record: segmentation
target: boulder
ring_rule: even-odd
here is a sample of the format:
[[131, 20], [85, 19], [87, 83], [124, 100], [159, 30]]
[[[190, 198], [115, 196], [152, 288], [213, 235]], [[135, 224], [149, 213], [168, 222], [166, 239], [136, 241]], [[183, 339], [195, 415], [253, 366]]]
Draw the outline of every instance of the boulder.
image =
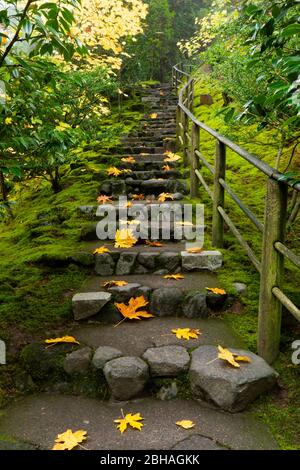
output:
[[95, 257], [95, 270], [98, 275], [103, 276], [110, 276], [114, 274], [115, 268], [115, 263], [112, 257], [109, 253], [104, 253], [106, 254], [97, 254]]
[[159, 253], [145, 252], [143, 254], [143, 252], [138, 255], [138, 262], [143, 266], [152, 271], [154, 270], [156, 265], [157, 265], [157, 260], [159, 256]]
[[208, 309], [206, 299], [206, 293], [198, 293], [188, 297], [184, 303], [183, 308], [183, 312], [185, 317], [190, 318], [207, 318], [208, 316]]
[[165, 346], [147, 349], [143, 355], [143, 359], [147, 361], [149, 365], [150, 369], [151, 376], [156, 377], [176, 377], [181, 374], [187, 371], [189, 366], [190, 358], [189, 354], [185, 348], [181, 346], [172, 345], [170, 346]]
[[64, 369], [66, 373], [70, 375], [79, 374], [84, 374], [88, 372], [92, 356], [92, 351], [90, 347], [85, 347], [71, 353], [66, 356], [64, 363]]
[[171, 273], [176, 272], [176, 270], [180, 267], [181, 261], [179, 253], [173, 252], [163, 252], [159, 257], [159, 263], [162, 268], [167, 270]]
[[242, 296], [247, 294], [247, 285], [243, 283], [239, 282], [235, 282], [233, 285], [233, 286], [236, 291], [238, 295]]
[[149, 377], [149, 370], [148, 366], [140, 357], [123, 357], [107, 362], [104, 368], [104, 374], [112, 394], [115, 399], [122, 400], [128, 400], [138, 395], [143, 389]]
[[233, 353], [243, 356], [247, 356], [251, 359], [251, 363], [240, 363], [240, 368], [236, 368], [220, 359], [215, 360], [218, 356], [218, 349], [213, 346], [202, 346], [192, 352], [192, 359], [189, 374], [192, 392], [196, 398], [201, 398], [211, 402], [220, 408], [232, 412], [236, 412], [245, 409], [249, 403], [253, 402], [257, 397], [273, 388], [276, 383], [278, 375], [262, 358], [252, 353], [252, 352], [230, 348]]
[[102, 292], [92, 292], [88, 293], [80, 293], [75, 295], [72, 300], [72, 304], [74, 316], [75, 320], [80, 320], [88, 318], [95, 315], [99, 313], [104, 306], [110, 301], [112, 297], [110, 293]]
[[106, 363], [112, 360], [117, 358], [122, 357], [122, 353], [120, 350], [107, 346], [100, 346], [96, 351], [93, 357], [92, 362], [93, 366], [97, 369], [103, 369]]
[[138, 296], [137, 295], [137, 293], [141, 285], [137, 283], [130, 283], [125, 286], [114, 286], [109, 288], [108, 291], [112, 294], [115, 301], [118, 302], [126, 302], [132, 297]]
[[169, 287], [163, 287], [158, 289], [154, 290], [151, 301], [151, 306], [150, 311], [154, 314], [158, 316], [174, 316], [178, 315], [182, 313], [182, 306], [183, 294], [181, 290], [177, 288]]
[[117, 263], [116, 270], [116, 275], [127, 275], [132, 273], [137, 256], [137, 253], [133, 252], [127, 252], [125, 253], [121, 253], [119, 260]]
[[203, 251], [202, 253], [192, 254], [194, 253], [183, 252], [181, 253], [182, 261], [182, 265], [183, 271], [189, 272], [190, 271], [198, 271], [205, 270], [214, 271], [222, 266], [222, 254], [218, 251]]

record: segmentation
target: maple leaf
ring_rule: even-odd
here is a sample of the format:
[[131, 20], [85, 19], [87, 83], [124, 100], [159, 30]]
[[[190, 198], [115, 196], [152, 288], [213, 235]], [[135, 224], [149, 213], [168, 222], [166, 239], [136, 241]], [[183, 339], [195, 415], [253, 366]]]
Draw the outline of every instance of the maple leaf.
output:
[[103, 283], [102, 286], [106, 288], [115, 287], [123, 287], [128, 285], [128, 282], [124, 281], [120, 281], [112, 280], [113, 281], [108, 281]]
[[101, 195], [97, 198], [97, 202], [104, 204], [108, 203], [112, 203], [112, 196]]
[[209, 291], [217, 295], [225, 295], [226, 293], [226, 291], [222, 289], [218, 288], [205, 288]]
[[150, 113], [150, 118], [153, 119], [157, 119], [158, 115], [157, 113], [152, 113], [151, 115]]
[[130, 413], [125, 415], [125, 417], [118, 419], [113, 422], [118, 423], [117, 429], [121, 432], [122, 435], [127, 429], [129, 425], [131, 427], [140, 431], [142, 430], [143, 424], [141, 422], [144, 418], [138, 413], [134, 415]]
[[145, 195], [143, 194], [134, 194], [133, 196], [132, 194], [132, 199], [135, 200], [143, 200], [145, 199]]
[[164, 159], [164, 162], [176, 162], [180, 160], [181, 158], [180, 156], [173, 153], [169, 151], [166, 151], [164, 154], [168, 156]]
[[250, 357], [245, 356], [241, 356], [233, 353], [229, 350], [220, 346], [218, 346], [218, 358], [223, 360], [230, 364], [236, 368], [240, 368], [240, 364], [237, 362], [246, 362], [250, 363], [251, 361]]
[[107, 174], [110, 176], [118, 177], [119, 176], [122, 174], [122, 170], [119, 169], [115, 167], [111, 167], [107, 169]]
[[81, 344], [72, 336], [62, 336], [64, 337], [60, 337], [52, 339], [47, 339], [46, 338], [45, 343], [50, 344], [66, 343], [79, 344]]
[[117, 230], [115, 237], [115, 248], [130, 248], [134, 246], [137, 242], [137, 240], [134, 236], [131, 230], [125, 229], [120, 229], [122, 230]]
[[194, 421], [188, 420], [183, 420], [181, 421], [177, 421], [176, 424], [178, 426], [184, 428], [182, 429], [187, 429], [187, 430], [192, 428], [196, 425], [192, 422]]
[[199, 335], [201, 335], [202, 334], [199, 329], [181, 328], [177, 328], [179, 329], [174, 329], [173, 328], [172, 333], [175, 334], [178, 339], [183, 339], [187, 340], [194, 339], [198, 339]]
[[136, 320], [134, 319], [139, 320], [142, 318], [148, 318], [153, 317], [153, 315], [146, 311], [137, 311], [141, 308], [145, 307], [150, 303], [145, 299], [144, 295], [139, 297], [133, 298], [133, 297], [129, 300], [129, 304], [127, 305], [123, 303], [115, 303], [115, 305], [125, 319]]
[[123, 158], [121, 160], [122, 162], [127, 163], [133, 164], [137, 162], [136, 161], [134, 157], [130, 156], [131, 157]]
[[170, 275], [165, 275], [164, 278], [165, 279], [177, 280], [181, 280], [184, 279], [184, 276], [180, 274], [172, 274]]
[[162, 169], [164, 170], [162, 171], [170, 171], [171, 169], [172, 168], [168, 165], [164, 165]]
[[167, 200], [174, 200], [174, 198], [173, 194], [169, 193], [161, 193], [159, 196], [158, 201], [161, 202], [165, 202]]
[[81, 443], [86, 440], [87, 436], [87, 432], [83, 430], [81, 430], [74, 432], [72, 430], [68, 429], [67, 431], [61, 434], [59, 434], [55, 440], [55, 444], [52, 450], [71, 450], [78, 446]]
[[201, 253], [203, 252], [203, 248], [197, 247], [193, 247], [191, 248], [190, 248], [186, 250], [188, 253], [195, 254]]
[[103, 246], [98, 248], [93, 252], [94, 256], [96, 254], [102, 254], [109, 253], [110, 251], [107, 247]]
[[146, 240], [146, 245], [150, 246], [151, 247], [161, 247], [164, 245], [161, 243], [156, 241]]
[[165, 92], [161, 90], [160, 92], [160, 96], [165, 96]]

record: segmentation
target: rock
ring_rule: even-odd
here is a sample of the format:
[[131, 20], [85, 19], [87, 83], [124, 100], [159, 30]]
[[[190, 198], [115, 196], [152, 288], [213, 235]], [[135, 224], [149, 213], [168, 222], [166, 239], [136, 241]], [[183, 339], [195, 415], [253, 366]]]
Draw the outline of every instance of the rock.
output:
[[151, 301], [151, 306], [150, 311], [154, 314], [158, 316], [174, 316], [178, 315], [182, 313], [182, 306], [183, 294], [181, 290], [177, 288], [169, 287], [163, 287], [158, 289], [154, 290]]
[[112, 297], [110, 293], [102, 292], [92, 292], [90, 293], [80, 293], [75, 295], [72, 300], [72, 304], [74, 316], [75, 320], [81, 320], [95, 315], [99, 313], [104, 306], [110, 301]]
[[103, 276], [110, 276], [114, 274], [115, 268], [115, 263], [111, 255], [107, 253], [103, 254], [97, 254], [95, 257], [95, 270], [98, 275]]
[[149, 300], [152, 292], [152, 288], [146, 286], [142, 286], [137, 290], [136, 294], [137, 298], [139, 296], [145, 296], [143, 297], [147, 300]]
[[214, 102], [213, 97], [209, 94], [201, 94], [200, 97], [200, 105], [210, 105], [214, 104]]
[[172, 273], [176, 271], [180, 266], [181, 259], [180, 258], [179, 253], [173, 252], [163, 252], [159, 257], [158, 261], [162, 268], [168, 270], [168, 272]]
[[202, 346], [192, 352], [192, 358], [189, 375], [192, 391], [195, 397], [209, 400], [222, 409], [233, 412], [241, 411], [250, 403], [263, 393], [269, 391], [276, 383], [278, 375], [262, 358], [248, 351], [234, 349], [230, 348], [231, 351], [239, 355], [250, 357], [252, 363], [242, 363], [238, 369], [231, 366], [224, 361], [220, 360], [214, 360], [218, 354], [217, 348], [213, 346]]
[[182, 193], [178, 192], [177, 192], [173, 194], [173, 200], [178, 201], [184, 199], [184, 195]]
[[202, 253], [192, 254], [193, 253], [183, 252], [181, 253], [182, 261], [182, 265], [183, 271], [189, 272], [190, 271], [198, 271], [205, 270], [214, 271], [222, 266], [222, 254], [218, 251], [203, 251]]
[[132, 273], [137, 256], [137, 253], [133, 252], [128, 252], [124, 253], [121, 253], [119, 260], [116, 267], [116, 275], [127, 275]]
[[147, 349], [143, 355], [143, 359], [147, 361], [149, 365], [150, 369], [151, 376], [156, 377], [176, 377], [181, 374], [187, 371], [189, 364], [190, 360], [190, 356], [185, 348], [181, 346], [172, 345], [170, 346], [164, 346], [155, 348], [151, 348]]
[[137, 265], [136, 267], [135, 265], [134, 272], [136, 274], [147, 274], [149, 272], [148, 269], [141, 265]]
[[133, 297], [137, 296], [137, 292], [141, 285], [137, 283], [129, 283], [128, 285], [124, 286], [115, 286], [108, 289], [108, 291], [112, 294], [115, 301], [118, 302], [124, 302], [128, 301], [131, 297]]
[[165, 269], [161, 269], [156, 271], [152, 274], [155, 275], [161, 276], [169, 274], [169, 271]]
[[198, 293], [196, 294], [188, 297], [184, 303], [183, 308], [183, 312], [185, 317], [190, 318], [207, 318], [208, 316], [208, 309], [206, 301], [206, 293]]
[[80, 252], [82, 253], [78, 253], [71, 257], [71, 261], [75, 263], [76, 264], [86, 267], [89, 267], [94, 265], [94, 257], [91, 253], [85, 252]]
[[236, 291], [238, 295], [242, 296], [247, 294], [247, 285], [243, 283], [237, 282], [233, 284], [233, 286]]
[[64, 369], [66, 373], [70, 375], [77, 374], [84, 374], [88, 371], [90, 364], [92, 356], [92, 351], [90, 347], [85, 347], [71, 353], [66, 356], [64, 363]]
[[149, 377], [149, 370], [148, 366], [141, 358], [128, 356], [115, 359], [107, 363], [104, 368], [104, 374], [110, 389], [113, 397], [119, 400], [128, 400], [138, 395], [143, 389]]
[[122, 356], [122, 352], [120, 350], [107, 346], [100, 346], [96, 351], [93, 357], [92, 362], [93, 366], [97, 369], [103, 369], [106, 363], [114, 359], [118, 358]]
[[110, 180], [108, 183], [107, 181], [103, 183], [101, 187], [99, 192], [102, 194], [106, 195], [110, 195], [111, 193], [111, 185]]
[[157, 260], [159, 256], [159, 253], [143, 252], [145, 253], [140, 253], [138, 256], [138, 262], [145, 267], [150, 270], [154, 270], [157, 263]]
[[162, 386], [158, 392], [157, 394], [157, 398], [160, 400], [165, 401], [169, 401], [176, 398], [178, 394], [178, 389], [176, 381], [173, 381], [171, 384]]

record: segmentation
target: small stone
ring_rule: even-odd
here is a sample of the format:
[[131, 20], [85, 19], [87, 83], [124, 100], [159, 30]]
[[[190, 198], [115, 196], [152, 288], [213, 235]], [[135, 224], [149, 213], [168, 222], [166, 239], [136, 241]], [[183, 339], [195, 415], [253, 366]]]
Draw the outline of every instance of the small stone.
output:
[[211, 401], [217, 406], [224, 410], [235, 412], [245, 409], [248, 404], [254, 401], [257, 397], [273, 388], [276, 383], [278, 375], [262, 358], [252, 353], [252, 352], [230, 348], [230, 351], [241, 356], [247, 356], [251, 359], [251, 363], [240, 363], [240, 368], [234, 368], [224, 361], [219, 359], [215, 360], [218, 356], [218, 349], [213, 346], [202, 346], [192, 352], [192, 358], [189, 375], [192, 391], [195, 397], [205, 399]]
[[70, 375], [77, 374], [84, 374], [88, 371], [90, 364], [92, 356], [92, 351], [90, 347], [85, 347], [71, 353], [66, 356], [64, 363], [64, 369], [66, 373]]
[[199, 293], [188, 297], [184, 303], [183, 310], [184, 316], [188, 318], [207, 318], [208, 316], [208, 309], [206, 301], [206, 293]]
[[183, 294], [181, 290], [177, 288], [165, 287], [154, 290], [151, 301], [151, 306], [150, 310], [154, 315], [161, 316], [174, 316], [178, 315], [182, 313], [182, 306]]
[[185, 348], [181, 346], [172, 345], [170, 346], [165, 346], [154, 348], [150, 348], [143, 354], [143, 358], [148, 362], [150, 369], [151, 375], [154, 377], [175, 377], [187, 371], [190, 360], [190, 356]]
[[103, 254], [97, 254], [95, 257], [95, 270], [98, 275], [103, 276], [110, 276], [114, 274], [115, 268], [115, 263], [111, 255], [107, 253]]
[[233, 284], [233, 286], [236, 291], [238, 295], [242, 296], [247, 294], [247, 285], [243, 283], [237, 282]]
[[116, 267], [116, 275], [121, 275], [119, 276], [131, 274], [133, 270], [137, 256], [137, 253], [133, 252], [127, 252], [125, 253], [121, 253], [119, 260]]
[[154, 270], [157, 263], [157, 260], [159, 256], [159, 253], [155, 253], [149, 252], [150, 253], [145, 252], [144, 253], [140, 253], [138, 257], [138, 262], [142, 265], [144, 266], [151, 271]]
[[178, 389], [176, 381], [174, 381], [169, 385], [162, 386], [160, 390], [158, 391], [157, 396], [158, 399], [164, 401], [169, 401], [176, 398], [178, 394]]
[[143, 389], [149, 377], [149, 370], [148, 366], [141, 358], [128, 356], [115, 359], [107, 363], [104, 368], [104, 374], [110, 389], [113, 397], [119, 400], [128, 400], [138, 395]]
[[137, 290], [136, 295], [137, 297], [142, 296], [144, 296], [145, 299], [149, 301], [152, 292], [152, 288], [151, 288], [147, 286], [142, 286]]
[[139, 265], [135, 267], [134, 272], [136, 274], [147, 274], [149, 272], [148, 269], [141, 265]]
[[120, 350], [107, 346], [100, 346], [96, 351], [93, 357], [92, 362], [93, 366], [97, 369], [103, 369], [106, 363], [112, 360], [117, 358], [122, 357], [122, 353]]
[[108, 290], [113, 296], [115, 301], [118, 302], [124, 302], [128, 301], [131, 297], [133, 297], [137, 296], [137, 292], [141, 285], [137, 283], [130, 283], [125, 286], [114, 286], [108, 289]]
[[201, 94], [200, 97], [200, 105], [208, 105], [210, 106], [215, 103], [214, 102], [213, 97], [209, 94]]
[[80, 293], [75, 295], [72, 300], [72, 304], [74, 316], [75, 320], [80, 320], [88, 318], [95, 315], [99, 313], [104, 306], [110, 301], [112, 297], [110, 293], [102, 292], [93, 292], [89, 293]]
[[182, 193], [178, 192], [177, 192], [173, 194], [173, 200], [178, 201], [182, 200], [183, 198], [184, 200], [184, 195]]
[[189, 272], [190, 271], [197, 271], [206, 270], [213, 271], [221, 267], [222, 267], [222, 254], [218, 251], [203, 251], [202, 253], [192, 254], [193, 253], [183, 252], [181, 253], [182, 261], [182, 265], [183, 271]]
[[167, 271], [172, 273], [176, 271], [180, 266], [180, 262], [181, 262], [179, 253], [173, 252], [163, 252], [159, 257], [158, 261], [162, 268], [167, 270]]

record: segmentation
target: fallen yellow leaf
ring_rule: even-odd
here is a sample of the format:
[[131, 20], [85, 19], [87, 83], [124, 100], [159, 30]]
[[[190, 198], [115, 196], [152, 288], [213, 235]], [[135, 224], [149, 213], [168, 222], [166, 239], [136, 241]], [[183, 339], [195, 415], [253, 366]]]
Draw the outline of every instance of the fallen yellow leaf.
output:
[[65, 432], [61, 434], [59, 434], [55, 440], [55, 444], [52, 450], [71, 450], [78, 446], [81, 443], [86, 440], [87, 436], [87, 432], [82, 430], [77, 431], [73, 433], [70, 429]]
[[180, 280], [184, 279], [184, 276], [180, 274], [172, 274], [170, 275], [166, 275], [165, 274], [164, 279], [176, 280]]
[[158, 201], [161, 202], [165, 202], [167, 200], [174, 200], [174, 195], [170, 193], [161, 193], [159, 196]]
[[151, 247], [161, 247], [164, 245], [161, 243], [156, 241], [146, 240], [146, 245], [150, 246]]
[[117, 429], [121, 432], [122, 435], [127, 429], [129, 425], [131, 427], [140, 431], [142, 430], [143, 424], [141, 422], [144, 418], [138, 413], [134, 415], [130, 413], [125, 416], [125, 417], [118, 419], [113, 422], [118, 423]]
[[98, 202], [104, 204], [108, 203], [112, 203], [112, 196], [100, 195], [97, 199]]
[[186, 250], [189, 253], [194, 254], [201, 253], [203, 252], [203, 248], [197, 247], [192, 247], [194, 248], [190, 248]]
[[109, 253], [110, 251], [107, 247], [103, 246], [98, 248], [92, 253], [95, 254], [102, 254]]
[[45, 342], [47, 344], [53, 344], [64, 343], [81, 344], [72, 336], [62, 336], [64, 337], [60, 337], [52, 339], [46, 339]]
[[209, 291], [215, 294], [220, 295], [225, 295], [226, 293], [226, 291], [222, 289], [218, 288], [205, 288]]
[[171, 169], [172, 168], [168, 165], [164, 165], [162, 169], [164, 170], [162, 171], [170, 171]]
[[180, 160], [182, 158], [178, 155], [177, 155], [170, 151], [167, 151], [163, 154], [167, 156], [166, 157], [164, 160], [166, 162], [176, 162]]
[[142, 318], [148, 318], [153, 317], [153, 315], [146, 311], [139, 311], [137, 310], [148, 305], [150, 303], [143, 297], [145, 296], [141, 296], [139, 297], [133, 298], [133, 297], [129, 300], [129, 304], [127, 305], [123, 303], [115, 303], [115, 305], [125, 319], [127, 318], [131, 320], [140, 320], [142, 316]]
[[194, 339], [198, 339], [198, 337], [202, 334], [199, 329], [181, 328], [177, 328], [179, 329], [174, 329], [173, 328], [172, 333], [175, 334], [178, 339], [183, 339], [187, 340]]
[[227, 349], [220, 346], [218, 346], [218, 358], [225, 361], [230, 364], [236, 368], [240, 368], [240, 364], [237, 362], [245, 362], [249, 363], [251, 362], [251, 358], [246, 356], [240, 356], [237, 354], [232, 353], [231, 351]]
[[112, 280], [113, 281], [108, 281], [103, 283], [102, 286], [106, 288], [115, 287], [123, 287], [128, 285], [128, 282], [124, 281], [120, 281]]
[[136, 161], [135, 158], [131, 156], [132, 157], [122, 158], [121, 161], [125, 163], [129, 163], [133, 164], [137, 162]]
[[130, 248], [134, 246], [137, 242], [137, 240], [134, 236], [131, 230], [125, 229], [120, 229], [122, 230], [117, 230], [115, 237], [115, 248]]
[[177, 420], [176, 425], [181, 427], [187, 430], [192, 428], [196, 425], [192, 422], [194, 421], [188, 420], [181, 420], [183, 421], [178, 421]]
[[122, 174], [122, 170], [117, 169], [119, 168], [113, 167], [111, 167], [107, 169], [107, 174], [110, 176], [118, 177], [119, 176]]
[[143, 200], [145, 199], [145, 195], [143, 194], [134, 194], [133, 196], [132, 194], [132, 199], [135, 200]]
[[157, 119], [158, 115], [157, 113], [152, 113], [151, 115], [150, 113], [150, 118], [153, 119]]

